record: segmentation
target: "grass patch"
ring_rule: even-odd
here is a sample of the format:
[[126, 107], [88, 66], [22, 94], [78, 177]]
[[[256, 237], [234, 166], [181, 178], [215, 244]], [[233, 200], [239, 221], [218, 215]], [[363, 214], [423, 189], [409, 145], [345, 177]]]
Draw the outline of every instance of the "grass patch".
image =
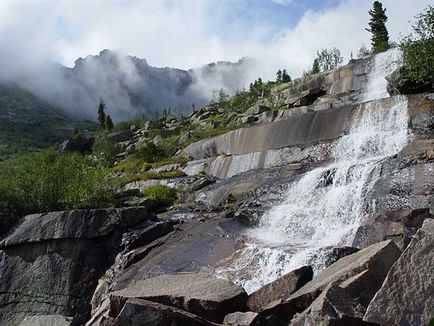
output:
[[113, 201], [113, 192], [111, 184], [107, 177], [107, 170], [96, 160], [91, 155], [71, 154], [59, 154], [52, 149], [38, 153], [34, 153], [5, 161], [0, 163], [0, 233], [21, 217], [31, 213], [44, 212], [58, 210], [106, 207], [111, 205]]
[[175, 189], [162, 185], [156, 185], [148, 188], [143, 191], [143, 193], [144, 197], [158, 201], [165, 204], [169, 206], [174, 204], [176, 201], [178, 197], [178, 191]]
[[131, 182], [143, 180], [144, 181], [154, 179], [161, 179], [174, 178], [178, 177], [185, 176], [185, 173], [181, 171], [177, 170], [172, 170], [174, 171], [166, 171], [157, 173], [151, 172], [141, 172], [133, 174], [128, 173], [120, 177], [114, 177], [112, 181], [113, 181], [114, 184], [118, 186], [122, 186], [126, 184]]

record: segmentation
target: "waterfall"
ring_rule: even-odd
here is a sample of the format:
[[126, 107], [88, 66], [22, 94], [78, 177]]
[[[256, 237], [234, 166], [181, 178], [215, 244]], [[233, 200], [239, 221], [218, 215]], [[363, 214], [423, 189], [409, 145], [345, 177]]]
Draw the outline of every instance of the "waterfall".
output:
[[403, 64], [401, 51], [397, 48], [394, 48], [387, 51], [380, 53], [373, 57], [371, 69], [370, 73], [368, 75], [368, 79], [367, 86], [361, 97], [361, 101], [363, 102], [382, 98], [389, 97], [387, 90], [387, 81], [384, 77], [390, 74], [399, 67]]
[[[399, 152], [408, 142], [408, 129], [407, 102], [405, 97], [399, 96], [387, 100], [387, 107], [380, 101], [373, 101], [360, 104], [353, 114], [349, 133], [332, 143], [332, 161], [329, 165], [311, 170], [302, 176], [298, 181], [291, 183], [283, 195], [282, 202], [264, 214], [258, 227], [247, 233], [246, 246], [238, 252], [232, 265], [221, 269], [218, 274], [242, 285], [249, 294], [283, 274], [306, 264], [314, 265], [314, 270], [321, 269], [321, 253], [326, 247], [349, 245], [362, 218], [371, 213], [376, 203], [367, 203], [364, 196], [379, 177], [382, 162], [387, 158]], [[386, 84], [380, 81], [388, 71], [382, 65], [392, 51], [375, 57], [375, 62], [369, 78], [366, 96], [380, 98], [389, 96], [385, 90]], [[374, 88], [376, 93], [370, 93]]]

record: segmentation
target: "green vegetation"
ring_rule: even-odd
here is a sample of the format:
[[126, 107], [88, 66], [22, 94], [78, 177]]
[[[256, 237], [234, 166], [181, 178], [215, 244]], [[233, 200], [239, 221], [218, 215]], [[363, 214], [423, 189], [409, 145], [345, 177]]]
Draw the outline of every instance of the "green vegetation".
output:
[[57, 154], [52, 148], [39, 153], [28, 154], [15, 159], [10, 159], [0, 163], [0, 233], [4, 232], [6, 228], [19, 218], [27, 214], [39, 212], [68, 209], [104, 207], [111, 205], [113, 192], [106, 176], [107, 172], [98, 161], [89, 155], [73, 154]]
[[105, 120], [105, 129], [110, 132], [111, 131], [112, 131], [114, 126], [111, 118], [108, 114]]
[[312, 65], [311, 74], [316, 74], [320, 72], [321, 70], [319, 62], [319, 59], [317, 58], [315, 58]]
[[133, 125], [137, 127], [138, 128], [143, 128], [144, 126], [145, 120], [143, 119], [131, 119], [133, 120], [128, 120], [117, 123], [114, 125], [113, 130], [115, 132], [126, 131], [130, 130]]
[[292, 81], [291, 77], [290, 76], [287, 72], [286, 69], [283, 69], [283, 71], [279, 69], [276, 74], [276, 81], [278, 84], [283, 83], [287, 83]]
[[143, 191], [143, 195], [144, 197], [158, 201], [168, 206], [173, 205], [177, 199], [177, 190], [163, 185], [156, 185], [148, 188]]
[[110, 138], [108, 133], [106, 130], [102, 130], [97, 133], [93, 147], [93, 152], [99, 161], [103, 166], [108, 167], [112, 166], [116, 162], [116, 157], [119, 152], [115, 142]]
[[416, 82], [429, 85], [434, 89], [434, 66], [433, 62], [434, 58], [434, 7], [428, 6], [422, 13], [416, 16], [416, 20], [412, 26], [413, 32], [401, 41], [400, 47], [403, 53], [403, 56], [406, 72], [410, 78]]
[[390, 48], [389, 41], [389, 37], [387, 29], [385, 25], [387, 21], [386, 10], [382, 5], [381, 1], [374, 1], [373, 5], [373, 9], [369, 10], [369, 14], [371, 17], [369, 24], [369, 26], [366, 30], [372, 34], [371, 38], [372, 52], [377, 53], [385, 51]]
[[134, 173], [127, 173], [119, 177], [113, 178], [113, 183], [117, 186], [122, 186], [129, 183], [142, 180], [144, 181], [153, 179], [156, 180], [163, 179], [180, 177], [186, 175], [182, 171], [176, 170], [171, 171], [155, 172], [151, 172], [147, 171]]
[[317, 55], [316, 56], [317, 63], [316, 64], [314, 59], [314, 61], [313, 68], [317, 69], [318, 65], [322, 72], [323, 71], [328, 71], [333, 69], [339, 66], [343, 61], [340, 50], [334, 47], [335, 48], [329, 49], [322, 49], [321, 51], [317, 51]]
[[113, 122], [110, 115], [106, 115], [105, 110], [105, 104], [103, 100], [101, 98], [98, 107], [98, 112], [97, 110], [98, 119], [101, 129], [106, 130], [110, 132], [113, 130], [114, 126]]
[[357, 56], [358, 58], [362, 58], [368, 55], [372, 54], [372, 51], [371, 51], [367, 48], [365, 44], [362, 44], [359, 50], [358, 51]]
[[15, 156], [34, 151], [39, 151], [47, 148], [51, 146], [56, 142], [60, 142], [69, 137], [75, 128], [84, 136], [92, 135], [98, 126], [90, 121], [77, 121], [69, 116], [61, 110], [53, 107], [24, 90], [12, 85], [8, 85], [0, 84], [0, 161]]

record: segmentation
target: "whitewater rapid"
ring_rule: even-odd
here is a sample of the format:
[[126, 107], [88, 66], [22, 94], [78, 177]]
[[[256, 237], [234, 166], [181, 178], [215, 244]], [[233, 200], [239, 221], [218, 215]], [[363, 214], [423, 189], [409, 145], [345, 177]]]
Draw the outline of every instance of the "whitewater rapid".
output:
[[[349, 133], [332, 143], [332, 160], [329, 165], [311, 170], [302, 176], [298, 181], [291, 184], [282, 196], [282, 202], [263, 215], [258, 226], [247, 233], [246, 246], [238, 252], [232, 265], [219, 271], [220, 275], [242, 285], [249, 294], [285, 273], [307, 264], [313, 265], [316, 271], [321, 270], [326, 247], [351, 245], [354, 234], [362, 219], [373, 211], [376, 202], [367, 203], [364, 196], [372, 187], [379, 178], [381, 165], [385, 159], [398, 153], [408, 142], [409, 138], [407, 108], [407, 102], [405, 97], [398, 96], [391, 99], [388, 107], [382, 107], [381, 101], [371, 101], [359, 105], [352, 117]], [[361, 98], [370, 100], [388, 97], [386, 89], [387, 85], [382, 79], [391, 69], [392, 58], [398, 58], [396, 51], [390, 51], [375, 57], [365, 92]]]

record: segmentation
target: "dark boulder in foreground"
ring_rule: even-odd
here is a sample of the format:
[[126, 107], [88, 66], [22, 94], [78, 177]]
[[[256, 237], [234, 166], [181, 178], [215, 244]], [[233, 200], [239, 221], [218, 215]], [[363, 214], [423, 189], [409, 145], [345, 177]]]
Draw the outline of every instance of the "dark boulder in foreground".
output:
[[174, 325], [181, 326], [217, 326], [217, 324], [208, 321], [198, 316], [171, 306], [158, 303], [134, 298], [130, 298], [124, 305], [118, 316], [116, 318], [111, 325], [116, 326], [122, 326], [126, 325], [131, 326], [153, 326], [157, 325], [162, 326], [170, 326]]
[[304, 266], [284, 275], [278, 279], [270, 283], [265, 285], [254, 293], [250, 294], [247, 303], [250, 310], [258, 312], [262, 311], [268, 305], [273, 302], [279, 302], [285, 300], [286, 298], [308, 282], [312, 280], [313, 272], [312, 268], [309, 266]]
[[389, 325], [427, 325], [434, 316], [434, 276], [433, 272], [434, 264], [434, 220], [430, 219], [426, 219], [422, 227], [417, 233], [399, 259], [392, 267], [384, 283], [369, 305], [364, 320], [380, 324]]
[[335, 283], [333, 283], [326, 287], [326, 288], [304, 312], [296, 316], [291, 322], [291, 326], [316, 325], [368, 325], [362, 321], [366, 308], [346, 293], [347, 292]]
[[100, 277], [113, 262], [121, 244], [122, 229], [151, 218], [145, 209], [132, 208], [130, 209], [90, 209], [54, 212], [29, 215], [0, 243], [0, 325], [19, 325], [23, 318], [37, 326], [36, 320], [44, 320], [45, 324], [50, 325], [46, 320], [72, 320], [78, 324], [83, 324], [90, 316], [90, 300]]
[[[288, 322], [295, 316], [294, 321], [301, 318], [311, 322], [320, 320], [325, 321], [332, 319], [336, 322], [343, 322], [342, 318], [354, 320], [361, 320], [360, 305], [366, 308], [370, 301], [381, 286], [390, 268], [400, 255], [400, 251], [392, 240], [388, 240], [370, 246], [355, 253], [340, 259], [329, 267], [318, 274], [309, 282], [287, 298], [285, 301], [270, 304], [261, 314], [274, 315], [283, 321]], [[339, 297], [341, 294], [345, 296], [348, 306], [342, 314], [329, 313], [325, 313], [323, 301], [330, 297]], [[325, 291], [334, 284], [338, 285], [340, 289], [332, 289]], [[342, 302], [335, 302], [336, 305], [342, 306]], [[302, 313], [302, 317], [297, 317], [296, 313]], [[321, 298], [314, 302], [320, 295]], [[312, 311], [314, 315], [310, 317]]]
[[214, 322], [221, 322], [227, 314], [236, 311], [242, 311], [246, 310], [247, 295], [243, 288], [226, 280], [216, 278], [204, 273], [182, 273], [178, 274], [168, 274], [136, 282], [131, 286], [121, 290], [111, 293], [110, 298], [111, 303], [110, 312], [110, 316], [117, 316], [121, 311], [127, 301], [131, 298], [137, 298], [157, 302], [184, 310]]

